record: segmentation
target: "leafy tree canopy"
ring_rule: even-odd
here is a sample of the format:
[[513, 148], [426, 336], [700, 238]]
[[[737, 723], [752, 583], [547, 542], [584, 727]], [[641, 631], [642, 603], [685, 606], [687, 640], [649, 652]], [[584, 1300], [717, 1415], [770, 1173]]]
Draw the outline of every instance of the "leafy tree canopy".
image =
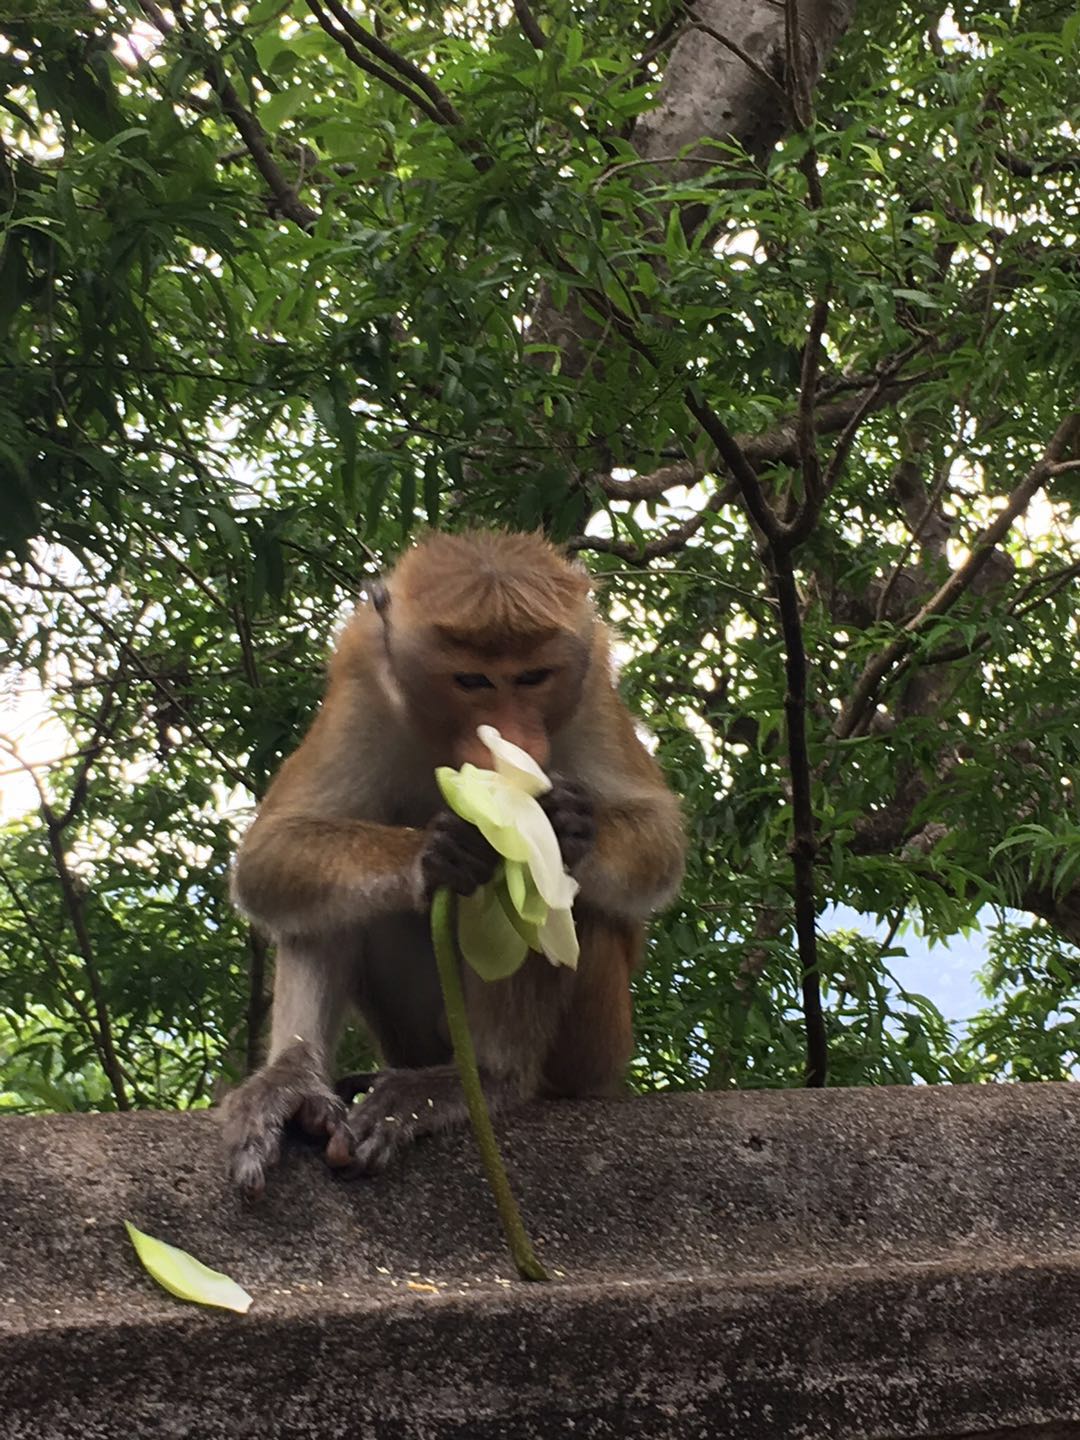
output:
[[[1079, 16], [1065, 3], [700, 0], [452, 6], [261, 0], [227, 7], [202, 0], [5, 0], [0, 16], [0, 628], [17, 721], [38, 683], [63, 725], [43, 760], [31, 725], [4, 739], [3, 784], [23, 783], [31, 808], [11, 807], [0, 863], [0, 1107], [192, 1105], [254, 1058], [270, 957], [228, 907], [226, 869], [238, 829], [317, 704], [328, 639], [365, 581], [424, 524], [542, 526], [590, 564], [620, 636], [622, 682], [686, 805], [692, 856], [683, 898], [658, 925], [638, 989], [640, 1087], [800, 1084], [805, 1062], [804, 999], [822, 990], [833, 1083], [1063, 1076], [1077, 1063], [1080, 912], [1077, 395], [1080, 373], [1075, 116], [1080, 113]], [[906, 926], [943, 940], [991, 906], [1002, 915], [986, 976], [987, 1010], [962, 1037], [903, 983]], [[817, 909], [841, 902], [883, 922], [888, 940], [821, 933], [809, 976], [792, 920], [800, 874]], [[805, 714], [804, 763], [788, 744], [796, 715]], [[799, 829], [801, 783], [814, 830]]]

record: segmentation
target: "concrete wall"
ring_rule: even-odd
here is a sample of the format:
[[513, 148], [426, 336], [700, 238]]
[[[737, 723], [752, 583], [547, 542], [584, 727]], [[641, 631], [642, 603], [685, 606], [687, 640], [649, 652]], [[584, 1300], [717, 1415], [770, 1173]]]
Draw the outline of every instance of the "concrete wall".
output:
[[[1080, 1440], [1080, 1086], [1048, 1086], [740, 1094], [536, 1107], [503, 1128], [507, 1159], [532, 1232], [557, 1281], [544, 1287], [514, 1282], [468, 1136], [424, 1145], [395, 1173], [366, 1184], [336, 1182], [313, 1153], [292, 1153], [260, 1206], [246, 1209], [225, 1187], [211, 1119], [163, 1114], [0, 1120], [0, 1436], [5, 1440], [114, 1437], [355, 1437], [359, 1440], [514, 1440], [518, 1437], [736, 1437], [747, 1440], [992, 1436], [996, 1440]], [[122, 1229], [123, 1217], [235, 1276], [256, 1298], [247, 1317], [182, 1304], [156, 1288], [135, 1262]]]

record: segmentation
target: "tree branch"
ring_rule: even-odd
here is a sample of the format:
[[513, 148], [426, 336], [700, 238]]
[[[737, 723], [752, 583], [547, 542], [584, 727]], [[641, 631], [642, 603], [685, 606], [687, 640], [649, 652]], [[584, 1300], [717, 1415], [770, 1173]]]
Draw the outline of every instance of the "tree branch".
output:
[[657, 499], [671, 489], [681, 486], [692, 486], [702, 481], [710, 468], [709, 462], [703, 457], [695, 459], [684, 459], [665, 466], [647, 475], [636, 475], [626, 480], [619, 480], [610, 475], [600, 475], [595, 478], [605, 496], [614, 500], [637, 501]]
[[687, 543], [703, 526], [711, 514], [717, 513], [736, 498], [736, 490], [733, 484], [711, 496], [705, 507], [665, 533], [659, 538], [640, 546], [628, 541], [620, 541], [613, 538], [582, 535], [569, 540], [566, 548], [572, 552], [588, 551], [613, 555], [635, 565], [643, 565], [654, 559], [663, 557], [683, 549]]
[[547, 44], [547, 38], [530, 8], [526, 0], [513, 0], [513, 6], [516, 17], [523, 33], [532, 45], [539, 51], [544, 50]]
[[[212, 56], [204, 61], [203, 71], [209, 84], [218, 97], [224, 111], [232, 121], [259, 172], [274, 198], [275, 206], [279, 213], [305, 230], [311, 229], [319, 219], [319, 213], [302, 201], [273, 158], [266, 133], [255, 117], [243, 104], [217, 56]], [[140, 0], [140, 7], [164, 38], [170, 38], [174, 32], [164, 13], [153, 0]], [[190, 37], [191, 31], [179, 0], [172, 0], [178, 27]]]
[[784, 86], [738, 43], [705, 21], [696, 13], [690, 0], [686, 0], [686, 6], [690, 19], [690, 27], [708, 36], [739, 59], [758, 79], [776, 99], [778, 99], [791, 118], [795, 120], [795, 112], [791, 98]]
[[362, 71], [402, 96], [436, 124], [444, 124], [443, 118], [424, 96], [405, 83], [396, 75], [374, 63], [359, 51], [347, 34], [341, 31], [315, 0], [307, 0], [307, 6], [321, 27], [341, 48], [351, 63]]
[[[401, 55], [377, 36], [360, 25], [339, 0], [324, 0], [327, 7], [346, 36], [374, 56], [383, 68], [376, 73], [387, 84], [407, 95], [438, 123], [452, 127], [461, 127], [465, 122], [448, 97], [423, 69]], [[327, 32], [333, 34], [325, 22], [325, 17], [314, 0], [308, 0], [309, 8]], [[386, 72], [393, 72], [412, 89], [401, 90]], [[350, 59], [364, 69], [368, 68], [350, 50]], [[415, 96], [415, 91], [420, 91], [424, 99]], [[340, 35], [334, 36], [345, 48]]]
[[1080, 438], [1080, 411], [1073, 411], [1061, 424], [1040, 458], [1013, 492], [994, 520], [986, 526], [974, 543], [967, 559], [906, 624], [900, 634], [866, 664], [833, 727], [834, 737], [850, 738], [871, 705], [884, 678], [906, 654], [927, 622], [947, 612], [972, 584], [1012, 525], [1051, 476], [1053, 468]]

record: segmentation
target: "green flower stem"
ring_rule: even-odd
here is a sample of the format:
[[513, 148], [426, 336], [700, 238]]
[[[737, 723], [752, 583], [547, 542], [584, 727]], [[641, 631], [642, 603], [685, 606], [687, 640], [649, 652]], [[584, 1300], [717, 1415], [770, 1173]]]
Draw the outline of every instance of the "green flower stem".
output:
[[446, 1014], [456, 1062], [481, 1160], [497, 1207], [512, 1257], [520, 1277], [525, 1280], [542, 1281], [550, 1278], [536, 1257], [510, 1186], [497, 1144], [483, 1091], [467, 1017], [454, 938], [456, 911], [453, 894], [444, 886], [434, 895], [431, 914], [431, 930]]

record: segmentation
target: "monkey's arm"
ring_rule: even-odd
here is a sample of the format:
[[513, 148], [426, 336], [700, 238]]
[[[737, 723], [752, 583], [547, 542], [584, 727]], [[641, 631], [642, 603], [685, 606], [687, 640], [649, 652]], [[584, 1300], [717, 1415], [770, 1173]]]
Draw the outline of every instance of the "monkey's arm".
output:
[[491, 876], [496, 857], [475, 828], [439, 809], [438, 796], [431, 780], [429, 801], [422, 791], [414, 810], [434, 817], [424, 828], [386, 823], [385, 773], [401, 773], [394, 796], [416, 779], [401, 755], [389, 753], [390, 718], [373, 699], [356, 695], [350, 685], [332, 682], [324, 705], [303, 743], [277, 775], [238, 853], [233, 875], [233, 896], [239, 908], [276, 938], [323, 935], [348, 929], [393, 911], [424, 911], [435, 888], [444, 883], [464, 895]]
[[678, 801], [664, 788], [655, 794], [639, 799], [607, 800], [599, 798], [594, 809], [596, 832], [593, 846], [574, 872], [579, 882], [581, 899], [601, 912], [627, 919], [644, 919], [674, 898], [683, 874], [685, 843]]
[[388, 729], [375, 688], [335, 678], [332, 670], [327, 696], [305, 739], [276, 775], [238, 852], [233, 873], [233, 897], [240, 909], [276, 938], [321, 935], [349, 928], [392, 910], [419, 910], [423, 902], [420, 858], [426, 838], [424, 829], [378, 823], [388, 819], [378, 786], [387, 758], [379, 743], [379, 732]]
[[233, 876], [233, 896], [239, 907], [272, 934], [319, 934], [348, 927], [392, 910], [420, 910], [425, 902], [420, 860], [426, 837], [424, 830], [383, 825], [363, 820], [270, 812], [257, 818], [239, 850]]
[[[582, 762], [575, 776], [592, 807], [592, 840], [577, 863], [563, 852], [580, 887], [581, 900], [599, 912], [629, 920], [643, 920], [673, 899], [682, 878], [685, 854], [685, 837], [680, 805], [668, 788], [657, 763], [641, 743], [629, 714], [612, 694], [611, 703], [600, 711], [604, 720], [577, 753]], [[552, 822], [563, 841], [559, 819], [552, 813]], [[576, 826], [571, 818], [569, 829], [572, 836]]]

